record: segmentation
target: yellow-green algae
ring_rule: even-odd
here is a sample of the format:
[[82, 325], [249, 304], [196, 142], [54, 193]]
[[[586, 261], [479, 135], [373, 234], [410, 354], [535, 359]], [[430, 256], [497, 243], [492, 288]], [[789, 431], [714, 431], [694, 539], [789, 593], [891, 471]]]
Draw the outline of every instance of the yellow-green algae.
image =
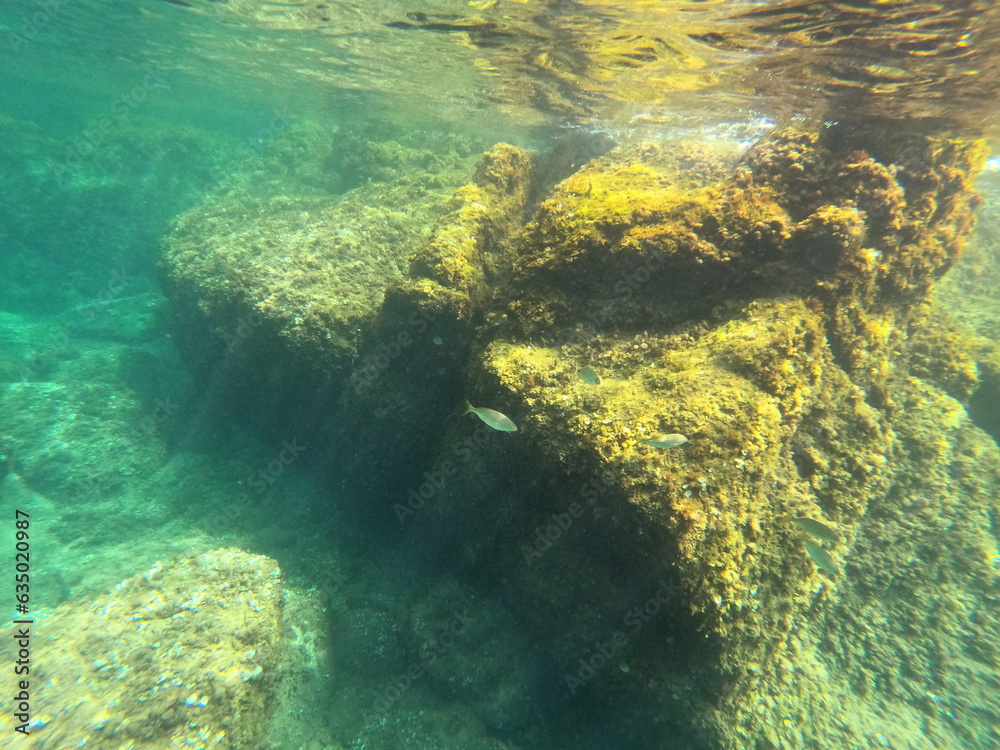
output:
[[[826, 511], [855, 522], [864, 512], [864, 495], [882, 473], [888, 448], [877, 414], [836, 365], [815, 329], [819, 318], [798, 301], [753, 304], [746, 319], [735, 320], [681, 349], [671, 341], [650, 339], [649, 349], [632, 350], [631, 343], [596, 355], [596, 361], [620, 376], [606, 378], [601, 389], [588, 388], [571, 376], [576, 364], [571, 353], [536, 346], [493, 343], [483, 366], [496, 374], [499, 386], [518, 396], [552, 460], [573, 465], [596, 462], [599, 468], [579, 469], [609, 475], [654, 522], [667, 523], [678, 547], [680, 567], [691, 566], [700, 593], [692, 605], [718, 619], [719, 632], [728, 636], [735, 625], [743, 626], [742, 608], [752, 606], [746, 595], [752, 584], [766, 585], [777, 563], [774, 549], [760, 546], [797, 537], [777, 519], [788, 510], [809, 511], [828, 487], [838, 462], [849, 461], [849, 476], [837, 476], [838, 483], [851, 486], [852, 494], [840, 493]], [[788, 444], [818, 402], [837, 412], [838, 435], [824, 433], [800, 437], [796, 452]], [[640, 442], [664, 429], [675, 430], [691, 437], [684, 451], [653, 452]], [[797, 587], [806, 578], [803, 564], [782, 584]], [[774, 354], [776, 340], [795, 356]]]
[[484, 154], [470, 183], [456, 190], [444, 207], [443, 213], [430, 237], [410, 259], [409, 280], [398, 285], [391, 293], [401, 298], [412, 297], [416, 308], [447, 313], [449, 318], [468, 320], [476, 311], [481, 312], [492, 296], [491, 286], [506, 274], [512, 239], [518, 232], [523, 213], [527, 205], [534, 159], [530, 152], [505, 144], [498, 144]]
[[261, 154], [247, 161], [199, 205], [178, 217], [166, 240], [163, 268], [174, 297], [192, 301], [230, 347], [252, 337], [238, 334], [240, 328], [267, 326], [296, 354], [308, 353], [308, 358], [324, 368], [345, 371], [357, 354], [362, 335], [379, 311], [386, 288], [407, 273], [410, 253], [425, 240], [451, 192], [473, 173], [475, 158], [458, 140], [436, 154], [419, 144], [377, 143], [324, 131], [316, 126], [300, 125], [271, 142]]
[[[648, 523], [669, 529], [664, 556], [674, 562], [707, 632], [721, 638], [720, 664], [731, 677], [714, 723], [727, 746], [853, 746], [878, 715], [883, 735], [905, 745], [919, 697], [941, 689], [940, 666], [906, 667], [925, 648], [905, 635], [910, 622], [933, 623], [941, 649], [963, 664], [962, 630], [940, 612], [976, 600], [990, 649], [970, 667], [978, 688], [947, 681], [956, 705], [990, 689], [984, 677], [996, 664], [998, 625], [983, 595], [960, 582], [969, 573], [996, 592], [996, 543], [989, 535], [1000, 471], [996, 446], [978, 432], [958, 404], [904, 370], [907, 327], [917, 325], [932, 283], [956, 260], [978, 201], [969, 180], [984, 158], [980, 145], [918, 137], [870, 144], [896, 161], [885, 163], [860, 150], [838, 155], [817, 136], [787, 132], [749, 152], [734, 183], [685, 188], [670, 177], [673, 166], [655, 147], [610, 154], [561, 184], [527, 229], [525, 249], [505, 313], [496, 312], [476, 383], [529, 416], [527, 429], [552, 464], [577, 477], [599, 475], [645, 515]], [[831, 552], [845, 563], [845, 576], [832, 583], [807, 562], [800, 534], [778, 520], [786, 512], [821, 515], [837, 523], [845, 538]], [[997, 731], [968, 711], [962, 727], [925, 719], [920, 726], [937, 746]], [[639, 441], [666, 428], [692, 436], [684, 452], [650, 452]], [[580, 354], [609, 372], [601, 389], [589, 389], [572, 377]], [[875, 672], [883, 695], [842, 709], [832, 707]], [[876, 596], [893, 580], [901, 591], [926, 589], [929, 602]], [[800, 660], [806, 630], [830, 645]], [[892, 643], [893, 658], [873, 660], [866, 650], [883, 641]], [[906, 527], [886, 522], [915, 504], [921, 510]], [[954, 522], [964, 543], [941, 552]], [[811, 661], [821, 670], [808, 680], [790, 676]], [[607, 282], [632, 272], [632, 281], [618, 292]], [[603, 186], [636, 182], [620, 193]], [[621, 511], [600, 508], [609, 523]], [[645, 263], [652, 271], [640, 278], [633, 273]], [[967, 511], [952, 523], [956, 502]], [[973, 486], [955, 491], [960, 476]], [[955, 461], [970, 446], [975, 456]]]

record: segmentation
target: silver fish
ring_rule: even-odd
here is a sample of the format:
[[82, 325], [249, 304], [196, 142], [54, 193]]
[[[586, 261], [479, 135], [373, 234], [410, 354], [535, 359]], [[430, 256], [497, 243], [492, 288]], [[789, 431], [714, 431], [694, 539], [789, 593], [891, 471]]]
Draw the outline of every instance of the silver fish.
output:
[[680, 434], [673, 433], [671, 434], [662, 434], [650, 439], [644, 439], [642, 442], [652, 447], [662, 449], [667, 449], [680, 446], [688, 442], [688, 438]]
[[837, 575], [839, 570], [836, 564], [830, 555], [821, 547], [810, 540], [805, 541], [806, 550], [810, 557], [820, 569], [832, 575]]
[[466, 408], [462, 415], [473, 413], [487, 425], [496, 430], [504, 432], [512, 432], [518, 430], [517, 426], [505, 415], [495, 410], [483, 407], [473, 407], [470, 402], [466, 401]]
[[599, 376], [594, 369], [588, 366], [586, 366], [579, 369], [577, 373], [581, 380], [589, 385], [596, 385], [600, 384], [601, 380]]
[[791, 522], [799, 528], [816, 538], [833, 543], [839, 542], [839, 537], [835, 530], [819, 520], [807, 517], [792, 517]]

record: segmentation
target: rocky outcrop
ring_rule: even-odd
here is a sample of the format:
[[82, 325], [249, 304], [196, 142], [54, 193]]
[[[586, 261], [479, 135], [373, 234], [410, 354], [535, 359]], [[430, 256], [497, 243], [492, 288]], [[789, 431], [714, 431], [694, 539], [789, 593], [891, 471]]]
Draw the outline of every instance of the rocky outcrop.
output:
[[[960, 727], [941, 721], [940, 708], [920, 698], [947, 687], [958, 703], [986, 690], [1000, 644], [1000, 629], [986, 601], [997, 592], [990, 522], [1000, 484], [1000, 453], [963, 411], [961, 367], [950, 379], [952, 396], [926, 375], [949, 354], [919, 337], [933, 285], [957, 260], [979, 199], [970, 182], [985, 158], [980, 144], [918, 134], [831, 128], [821, 133], [781, 130], [744, 152], [733, 146], [688, 142], [627, 144], [569, 174], [535, 207], [537, 157], [502, 144], [485, 153], [471, 181], [454, 193], [379, 300], [358, 317], [351, 345], [324, 344], [327, 322], [317, 317], [314, 336], [290, 337], [302, 362], [336, 356], [339, 396], [320, 403], [347, 504], [381, 533], [464, 574], [513, 612], [545, 660], [539, 680], [553, 710], [584, 725], [595, 707], [644, 730], [644, 742], [704, 747], [851, 746], [873, 724], [894, 744], [906, 745], [917, 713], [932, 744], [960, 746], [964, 733], [991, 731], [972, 717]], [[501, 434], [451, 412], [464, 398], [507, 414], [521, 429]], [[935, 627], [935, 652], [967, 666], [945, 676], [912, 633]], [[219, 287], [192, 280], [180, 298], [210, 311]], [[270, 347], [294, 321], [264, 311], [259, 342]], [[833, 529], [828, 540], [809, 538], [794, 518], [818, 519]], [[688, 443], [664, 450], [645, 442], [659, 433], [681, 433]], [[239, 264], [220, 254], [212, 278], [237, 278]], [[238, 367], [269, 369], [258, 349], [246, 348]], [[974, 621], [982, 639], [974, 656], [961, 650]], [[236, 296], [248, 301], [263, 293], [250, 275]], [[576, 375], [586, 365], [602, 378], [595, 386]], [[179, 257], [170, 250], [167, 271], [180, 280]]]
[[[35, 711], [28, 730], [36, 748], [96, 747], [101, 748], [261, 748], [280, 651], [281, 584], [278, 567], [271, 559], [227, 548], [160, 565], [127, 580], [90, 603], [65, 603], [46, 618], [35, 618], [30, 680]], [[3, 648], [8, 651], [13, 639], [5, 638]]]

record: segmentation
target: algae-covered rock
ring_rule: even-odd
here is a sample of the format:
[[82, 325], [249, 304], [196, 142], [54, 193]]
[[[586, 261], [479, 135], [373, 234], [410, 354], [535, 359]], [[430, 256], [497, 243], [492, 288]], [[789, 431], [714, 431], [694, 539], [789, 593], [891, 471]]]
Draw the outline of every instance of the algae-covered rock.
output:
[[668, 326], [706, 314], [714, 306], [759, 296], [791, 293], [824, 306], [828, 331], [840, 364], [884, 391], [884, 378], [868, 359], [885, 359], [892, 327], [903, 328], [910, 309], [927, 295], [933, 281], [951, 267], [970, 228], [978, 197], [971, 187], [971, 175], [982, 166], [985, 153], [979, 144], [910, 137], [891, 147], [878, 140], [872, 146], [888, 153], [884, 163], [864, 151], [837, 152], [839, 133], [833, 130], [824, 137], [786, 130], [754, 146], [737, 164], [734, 153], [687, 150], [687, 162], [669, 148], [643, 145], [625, 147], [595, 161], [559, 185], [528, 227], [528, 240], [517, 266], [519, 297], [508, 306], [508, 314], [522, 336], [583, 323], [598, 330], [617, 327], [635, 331]]
[[[589, 720], [594, 710], [643, 729], [642, 746], [743, 747], [853, 746], [873, 726], [904, 745], [923, 696], [949, 690], [957, 702], [989, 687], [1000, 630], [988, 602], [996, 593], [994, 517], [1000, 454], [951, 396], [972, 400], [979, 391], [969, 356], [947, 357], [967, 350], [957, 337], [922, 335], [933, 285], [957, 260], [979, 201], [970, 181], [984, 160], [981, 144], [934, 136], [832, 127], [817, 133], [781, 130], [750, 148], [689, 142], [623, 145], [563, 178], [538, 204], [541, 160], [510, 146], [495, 146], [412, 247], [408, 267], [370, 282], [387, 292], [351, 318], [317, 314], [308, 325], [284, 319], [290, 309], [330, 310], [314, 293], [339, 285], [307, 282], [294, 306], [288, 292], [258, 327], [261, 343], [282, 340], [306, 360], [315, 358], [342, 372], [343, 396], [324, 402], [347, 505], [387, 537], [404, 540], [415, 556], [432, 556], [504, 604], [485, 619], [538, 645], [545, 667], [534, 677], [560, 715]], [[445, 696], [468, 703], [492, 727], [526, 721], [503, 676], [491, 667], [472, 673], [476, 647], [455, 647], [452, 666], [429, 681]], [[254, 240], [252, 216], [202, 285], [183, 283], [191, 306], [229, 299], [254, 302], [272, 281], [305, 276], [253, 270], [231, 289], [217, 279], [241, 279], [241, 243], [282, 242], [276, 210]], [[509, 415], [519, 432], [497, 433], [457, 415], [462, 398]], [[991, 731], [992, 704], [960, 730], [938, 721], [929, 733], [940, 746]], [[936, 652], [963, 666], [946, 676], [910, 634], [934, 626]], [[972, 612], [983, 636], [974, 654], [961, 649], [971, 625], [948, 629], [947, 616]], [[240, 368], [262, 366], [256, 345], [244, 348]], [[803, 518], [832, 530], [825, 540], [810, 535]], [[185, 243], [190, 250], [210, 235], [191, 227]], [[186, 260], [209, 270], [208, 254], [198, 250]], [[315, 274], [331, 274], [327, 255], [317, 259]], [[953, 526], [962, 541], [940, 553]], [[609, 735], [586, 740], [609, 746], [624, 740]], [[441, 597], [429, 597], [423, 608], [436, 613]], [[660, 433], [685, 437], [651, 446]], [[861, 701], [848, 695], [875, 684]], [[577, 375], [589, 366], [600, 380]]]
[[[937, 529], [934, 517], [946, 516], [954, 463], [938, 447], [948, 442], [908, 414], [914, 387], [907, 378], [906, 335], [918, 329], [931, 286], [957, 259], [978, 201], [970, 180], [983, 161], [979, 145], [917, 137], [890, 146], [875, 139], [869, 152], [841, 152], [836, 132], [820, 136], [784, 131], [754, 147], [730, 170], [731, 179], [684, 180], [671, 153], [636, 146], [608, 154], [559, 185], [528, 226], [506, 308], [491, 315], [473, 377], [473, 393], [494, 394], [492, 404], [526, 421], [524, 433], [550, 466], [577, 478], [597, 477], [610, 488], [596, 505], [614, 548], [633, 545], [634, 556], [653, 568], [667, 560], [681, 578], [681, 599], [719, 645], [714, 659], [729, 677], [721, 690], [728, 713], [709, 719], [726, 745], [741, 747], [769, 721], [754, 705], [759, 687], [789, 657], [785, 647], [804, 621], [851, 652], [843, 616], [822, 606], [853, 587], [864, 560], [871, 508], [891, 506], [915, 470], [929, 477], [921, 491], [935, 497], [920, 533]], [[799, 516], [835, 523], [839, 541], [809, 552], [805, 533], [787, 520]], [[893, 732], [904, 737], [913, 691], [934, 691], [929, 669], [913, 671], [915, 684], [890, 711]], [[990, 578], [990, 557], [965, 548], [930, 563], [956, 573], [970, 567]], [[973, 474], [993, 488], [999, 456], [965, 423], [982, 464]], [[822, 729], [796, 728], [799, 747], [824, 742], [850, 746], [849, 736], [824, 723]], [[858, 676], [848, 671], [796, 690], [794, 700], [817, 706], [820, 694]], [[992, 494], [974, 492], [971, 533], [986, 537]], [[627, 506], [638, 508], [648, 536], [663, 528], [662, 547], [654, 552], [633, 538], [640, 528]], [[668, 451], [653, 450], [643, 441], [657, 433], [682, 433], [689, 442]], [[958, 426], [961, 408], [936, 395], [931, 415]], [[911, 553], [878, 557], [890, 577], [901, 574]], [[573, 375], [582, 364], [597, 368], [603, 381], [592, 387]], [[571, 618], [567, 621], [585, 643], [588, 631]], [[772, 742], [798, 741], [778, 730]], [[897, 623], [885, 627], [881, 637], [893, 639]], [[944, 635], [948, 649], [960, 648], [955, 636]], [[833, 654], [821, 652], [814, 658], [832, 664]], [[576, 493], [568, 491], [555, 504], [570, 502]]]
[[[70, 340], [63, 329], [43, 325], [40, 330], [25, 326], [25, 332], [40, 338], [51, 333], [54, 340], [64, 341], [65, 349], [43, 348], [44, 358], [20, 362], [25, 379], [9, 383], [0, 397], [0, 413], [9, 467], [34, 491], [52, 498], [77, 503], [120, 494], [163, 466], [168, 456], [166, 440], [158, 431], [152, 415], [165, 422], [178, 408], [162, 388], [163, 397], [154, 404], [144, 391], [162, 375], [164, 366], [152, 353], [118, 344], [98, 347], [88, 340]], [[144, 382], [135, 391], [107, 383], [106, 372], [120, 372], [126, 379], [133, 367], [142, 367]]]
[[[123, 582], [91, 603], [67, 603], [32, 625], [30, 693], [33, 699], [29, 734], [39, 748], [95, 747], [102, 748], [261, 748], [279, 653], [281, 593], [279, 570], [271, 559], [235, 550], [218, 550], [155, 567]], [[6, 638], [2, 649], [9, 654], [15, 639]], [[9, 722], [4, 731], [14, 732]]]
[[[667, 547], [659, 552], [675, 564], [691, 588], [691, 606], [718, 624], [720, 634], [733, 638], [733, 628], [761, 629], [757, 597], [777, 597], [801, 584], [806, 555], [801, 545], [794, 551], [800, 565], [779, 575], [786, 550], [775, 549], [776, 534], [787, 542], [796, 537], [778, 518], [789, 512], [819, 514], [848, 526], [863, 516], [866, 494], [879, 485], [888, 444], [876, 412], [866, 404], [860, 391], [837, 369], [822, 336], [822, 321], [799, 301], [752, 304], [745, 315], [691, 342], [675, 337], [645, 337], [640, 349], [619, 341], [591, 348], [587, 358], [608, 373], [599, 387], [588, 386], [573, 375], [579, 355], [570, 345], [559, 349], [495, 343], [485, 352], [483, 390], [489, 380], [502, 392], [501, 403], [523, 401], [532, 432], [552, 461], [571, 466], [581, 476], [596, 475], [617, 489], [647, 520], [669, 528]], [[643, 441], [660, 432], [677, 432], [690, 438], [682, 447], [659, 452]], [[819, 429], [818, 403], [843, 421], [837, 439]], [[855, 476], [854, 465], [866, 467]], [[838, 467], [848, 461], [851, 470]]]
[[[423, 308], [436, 309], [443, 303], [454, 317], [468, 317], [491, 299], [489, 286], [506, 279], [514, 237], [520, 228], [532, 183], [532, 155], [527, 151], [505, 144], [499, 144], [484, 155], [471, 182], [454, 193], [430, 240], [413, 256], [409, 271], [410, 281], [396, 291], [401, 295], [417, 295], [428, 298]], [[439, 296], [444, 297], [440, 303], [434, 298]]]
[[[164, 266], [167, 279], [176, 296], [194, 300], [231, 353], [240, 347], [261, 326], [293, 352], [306, 356], [319, 367], [341, 373], [350, 368], [362, 335], [379, 310], [387, 286], [405, 273], [410, 252], [423, 241], [448, 195], [472, 169], [469, 157], [433, 158], [433, 185], [394, 170], [367, 179], [345, 193], [336, 192], [342, 181], [358, 181], [357, 175], [331, 173], [324, 184], [316, 172], [337, 165], [330, 152], [350, 146], [329, 133], [322, 137], [311, 129], [302, 135], [301, 128], [275, 141], [265, 153], [248, 163], [199, 206], [179, 216], [167, 239]], [[432, 152], [396, 145], [389, 153], [419, 162]], [[271, 175], [265, 182], [255, 178], [258, 173]], [[283, 165], [275, 175], [274, 164]]]
[[[448, 136], [377, 142], [354, 135], [323, 133], [304, 125], [275, 140], [263, 153], [243, 165], [199, 206], [179, 216], [166, 241], [162, 269], [178, 315], [177, 339], [209, 366], [241, 371], [246, 380], [234, 399], [254, 402], [253, 413], [279, 416], [298, 409], [297, 395], [308, 392], [320, 408], [334, 405], [346, 384], [348, 409], [354, 402], [351, 394], [379, 388], [385, 372], [397, 372], [417, 354], [455, 352], [455, 347], [435, 348], [430, 342], [436, 333], [453, 345], [458, 331], [447, 317], [471, 312], [470, 294], [481, 304], [490, 279], [479, 268], [502, 263], [499, 255], [508, 229], [518, 223], [525, 204], [529, 159], [525, 151], [504, 146], [481, 158], [479, 167], [468, 143]], [[439, 276], [410, 284], [411, 267], [431, 264]], [[273, 384], [289, 380], [299, 383], [298, 394], [276, 393]]]

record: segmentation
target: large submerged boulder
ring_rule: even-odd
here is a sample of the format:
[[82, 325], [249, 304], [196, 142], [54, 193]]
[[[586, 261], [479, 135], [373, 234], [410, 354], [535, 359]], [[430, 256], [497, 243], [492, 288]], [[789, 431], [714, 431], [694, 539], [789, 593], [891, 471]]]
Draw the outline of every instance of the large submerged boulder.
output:
[[[281, 581], [277, 564], [265, 557], [225, 548], [157, 566], [120, 584], [92, 602], [63, 604], [46, 618], [34, 618], [29, 681], [34, 713], [26, 730], [39, 747], [64, 748], [83, 746], [99, 748], [260, 748], [265, 738], [280, 651]], [[3, 650], [10, 651], [14, 638], [4, 638]]]
[[[994, 690], [988, 677], [1000, 651], [1000, 625], [988, 602], [997, 592], [995, 518], [1000, 477], [998, 446], [966, 416], [962, 400], [975, 392], [975, 376], [950, 375], [952, 394], [931, 376], [951, 351], [922, 336], [932, 286], [957, 260], [979, 200], [970, 182], [985, 160], [981, 144], [922, 134], [832, 127], [820, 133], [780, 130], [750, 148], [688, 141], [627, 144], [572, 170], [552, 190], [540, 191], [539, 157], [503, 144], [490, 149], [425, 230], [412, 233], [407, 261], [366, 289], [364, 311], [335, 320], [326, 294], [337, 284], [298, 285], [302, 275], [272, 264], [265, 283], [242, 252], [219, 246], [216, 232], [192, 223], [168, 242], [166, 266], [182, 308], [215, 324], [220, 352], [242, 309], [257, 310], [254, 343], [226, 360], [252, 380], [270, 372], [271, 386], [321, 415], [352, 508], [378, 531], [463, 573], [514, 613], [542, 656], [539, 681], [553, 709], [587, 727], [594, 710], [616, 717], [608, 732], [641, 725], [646, 742], [705, 747], [855, 746], [872, 725], [893, 745], [922, 747], [911, 731], [918, 722], [929, 746], [959, 746], [970, 735], [987, 736], [997, 706], [952, 723], [937, 694], [961, 707]], [[291, 270], [311, 252], [318, 276], [330, 273], [332, 236], [312, 244], [284, 210], [240, 219], [230, 232], [239, 242], [284, 243]], [[502, 434], [454, 411], [464, 398], [507, 414], [521, 429]], [[333, 394], [317, 400], [302, 384], [315, 361], [330, 369]], [[281, 340], [294, 353], [277, 371], [265, 354]], [[293, 285], [303, 297], [291, 307], [263, 303]], [[649, 444], [663, 432], [688, 438], [676, 448]]]

